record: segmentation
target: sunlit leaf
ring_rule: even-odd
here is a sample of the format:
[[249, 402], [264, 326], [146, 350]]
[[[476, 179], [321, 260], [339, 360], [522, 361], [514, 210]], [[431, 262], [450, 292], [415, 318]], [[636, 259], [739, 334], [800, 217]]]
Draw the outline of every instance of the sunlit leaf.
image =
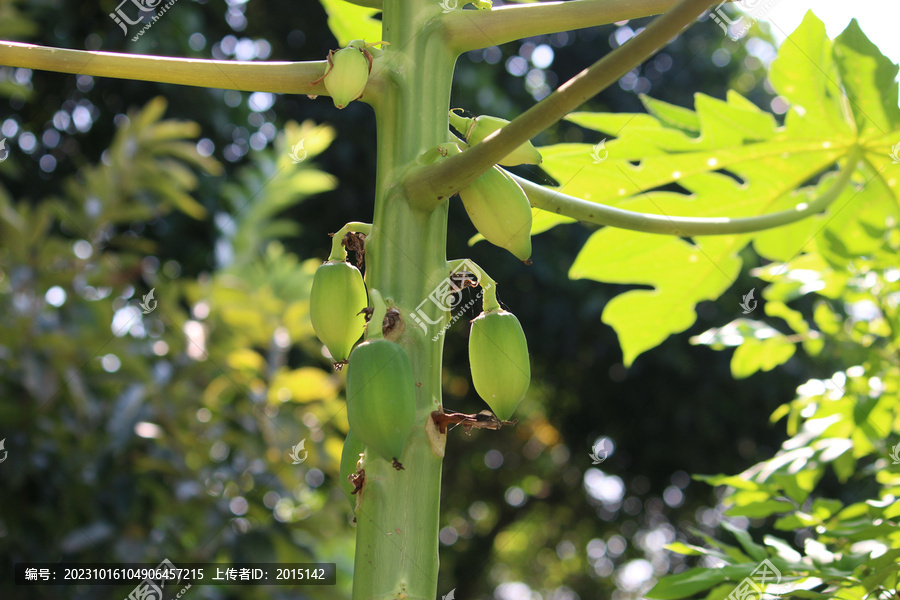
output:
[[762, 500], [764, 501], [752, 502], [747, 503], [742, 506], [736, 506], [728, 509], [726, 512], [729, 516], [742, 516], [756, 518], [766, 517], [776, 513], [783, 513], [792, 509], [794, 505], [788, 502], [777, 500]]
[[570, 270], [570, 278], [589, 278], [608, 282], [653, 285], [653, 290], [634, 290], [618, 296], [609, 302], [603, 314], [603, 320], [617, 330], [623, 350], [625, 364], [631, 364], [639, 354], [661, 343], [672, 332], [687, 329], [697, 319], [693, 306], [700, 301], [715, 299], [729, 286], [740, 270], [740, 260], [725, 247], [718, 254], [713, 248], [703, 249], [677, 238], [647, 234], [636, 234], [606, 227], [591, 236]]
[[381, 11], [377, 9], [359, 6], [340, 0], [319, 0], [328, 15], [328, 25], [342, 48], [351, 41], [357, 39], [362, 39], [369, 43], [382, 40], [381, 27], [381, 22], [371, 17]]
[[[593, 144], [562, 144], [541, 148], [544, 169], [560, 184], [559, 191], [593, 202], [645, 213], [694, 217], [744, 217], [791, 210], [818, 197], [835, 183], [835, 170], [855, 145], [863, 146], [868, 160], [876, 169], [888, 163], [889, 139], [900, 140], [895, 69], [861, 33], [854, 22], [835, 44], [826, 37], [824, 25], [810, 12], [771, 65], [770, 79], [776, 92], [791, 103], [784, 126], [778, 127], [773, 116], [732, 91], [725, 100], [697, 94], [694, 111], [648, 98], [643, 99], [649, 114], [572, 113], [566, 119], [597, 132], [596, 144], [604, 140], [604, 155], [600, 161]], [[885, 220], [899, 216], [889, 197], [900, 198], [898, 178], [881, 172], [869, 191], [855, 183], [845, 188], [829, 210], [787, 226], [750, 234], [682, 239], [603, 228], [591, 236], [574, 263], [569, 277], [651, 287], [625, 292], [608, 303], [602, 319], [617, 331], [626, 365], [673, 334], [684, 331], [696, 321], [695, 304], [721, 295], [734, 281], [743, 263], [737, 254], [750, 242], [758, 253], [771, 261], [794, 262], [801, 253], [815, 250], [814, 240], [835, 255], [852, 256], [854, 251], [881, 247]], [[735, 374], [741, 377], [782, 364], [796, 348], [782, 338], [745, 346], [735, 354]], [[551, 213], [535, 219], [534, 234], [564, 220]], [[868, 109], [875, 113], [861, 134], [857, 134]], [[780, 314], [802, 329], [802, 322], [783, 309]], [[871, 178], [860, 163], [859, 185]], [[794, 293], [802, 293], [803, 283], [793, 285]]]
[[659, 600], [674, 600], [691, 596], [708, 589], [728, 579], [738, 581], [751, 571], [750, 567], [727, 566], [720, 569], [695, 568], [681, 573], [663, 578], [648, 592], [643, 595], [648, 598]]
[[772, 337], [761, 340], [753, 338], [747, 339], [736, 349], [731, 362], [732, 375], [737, 379], [745, 378], [759, 371], [768, 371], [785, 362], [792, 357], [796, 349], [796, 345], [780, 333]]

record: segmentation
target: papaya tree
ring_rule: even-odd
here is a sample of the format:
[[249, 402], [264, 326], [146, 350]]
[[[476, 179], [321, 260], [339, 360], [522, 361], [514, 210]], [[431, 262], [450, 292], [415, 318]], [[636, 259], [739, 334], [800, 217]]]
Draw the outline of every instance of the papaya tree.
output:
[[[695, 111], [645, 98], [646, 114], [576, 113], [579, 107], [647, 59], [712, 6], [709, 0], [641, 0], [625, 3], [591, 0], [492, 7], [489, 1], [387, 0], [321, 0], [340, 46], [319, 61], [278, 63], [185, 59], [62, 49], [0, 42], [0, 64], [99, 77], [111, 77], [234, 90], [328, 97], [339, 111], [354, 101], [370, 105], [377, 123], [377, 166], [373, 223], [349, 222], [333, 234], [332, 254], [312, 279], [310, 322], [338, 368], [347, 371], [347, 413], [350, 425], [341, 466], [357, 524], [353, 598], [434, 598], [437, 584], [441, 466], [449, 426], [504, 430], [529, 386], [530, 374], [526, 336], [513, 313], [500, 307], [496, 290], [503, 285], [470, 259], [446, 257], [448, 205], [459, 199], [482, 237], [525, 263], [533, 262], [531, 236], [573, 220], [599, 226], [574, 261], [569, 277], [652, 287], [624, 292], [605, 307], [604, 319], [618, 334], [626, 363], [695, 323], [695, 304], [721, 296], [742, 270], [739, 252], [750, 244], [765, 259], [790, 263], [823, 229], [838, 237], [879, 226], [896, 252], [897, 184], [889, 174], [891, 142], [900, 135], [895, 69], [852, 24], [832, 48], [819, 21], [810, 14], [770, 70], [770, 82], [790, 106], [783, 123], [734, 91], [723, 100], [697, 94]], [[524, 38], [660, 14], [645, 30], [592, 64], [513, 120], [469, 113], [449, 105], [455, 62], [462, 53]], [[465, 287], [478, 287], [483, 311], [471, 324], [469, 355], [474, 388], [492, 410], [472, 415], [445, 411], [441, 399], [442, 330], [455, 318], [452, 295]], [[530, 141], [563, 118], [597, 134], [598, 144], [563, 144], [535, 149]], [[504, 168], [537, 163], [561, 185], [540, 185]], [[776, 359], [757, 353], [750, 357], [769, 368], [786, 359], [785, 341], [776, 337]], [[855, 204], [867, 203], [857, 224]]]

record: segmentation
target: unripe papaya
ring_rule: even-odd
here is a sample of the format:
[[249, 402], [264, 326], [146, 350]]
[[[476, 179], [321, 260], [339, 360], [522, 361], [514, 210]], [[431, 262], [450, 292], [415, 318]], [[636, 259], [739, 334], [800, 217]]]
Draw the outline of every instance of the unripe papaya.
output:
[[310, 318], [314, 329], [321, 342], [326, 345], [334, 361], [338, 363], [346, 361], [354, 345], [363, 334], [365, 325], [365, 316], [359, 313], [368, 305], [365, 285], [358, 269], [354, 266], [342, 261], [327, 261], [318, 268], [314, 276], [310, 296]]
[[338, 109], [342, 109], [351, 102], [361, 97], [367, 83], [371, 67], [370, 61], [364, 46], [359, 47], [351, 42], [350, 46], [333, 52], [329, 57], [330, 67], [324, 78], [324, 84]]
[[341, 487], [347, 496], [354, 510], [356, 506], [356, 497], [353, 493], [356, 488], [349, 478], [352, 475], [356, 475], [356, 467], [360, 457], [359, 455], [365, 451], [365, 447], [358, 439], [355, 435], [352, 430], [349, 430], [343, 446], [340, 464], [340, 483]]
[[515, 315], [505, 310], [493, 310], [487, 312], [483, 312], [471, 322], [469, 342], [469, 359], [474, 387], [481, 398], [485, 401], [500, 420], [508, 420], [530, 386], [530, 365], [526, 339], [522, 327]]
[[473, 184], [458, 192], [471, 221], [478, 231], [490, 242], [509, 251], [522, 261], [528, 260], [532, 252], [531, 241], [532, 211], [526, 194], [518, 184], [495, 165], [476, 180]]
[[[489, 135], [507, 125], [509, 121], [500, 118], [484, 115], [476, 116], [465, 134], [467, 142], [471, 145], [481, 142]], [[529, 140], [518, 147], [498, 162], [505, 166], [513, 166], [523, 164], [539, 164], [543, 161], [540, 153]]]
[[373, 339], [357, 346], [350, 355], [347, 380], [348, 421], [356, 436], [368, 449], [373, 450], [386, 460], [399, 459], [407, 439], [415, 424], [415, 384], [411, 362], [405, 350], [396, 343], [383, 339]]

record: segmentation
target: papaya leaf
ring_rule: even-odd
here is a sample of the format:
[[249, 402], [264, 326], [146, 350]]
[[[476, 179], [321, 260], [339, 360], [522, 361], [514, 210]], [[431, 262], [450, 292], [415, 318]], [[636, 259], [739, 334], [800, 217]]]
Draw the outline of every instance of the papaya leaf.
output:
[[[572, 279], [587, 278], [609, 282], [653, 285], [655, 290], [634, 290], [613, 298], [604, 310], [603, 321], [616, 329], [622, 343], [625, 364], [630, 364], [641, 352], [659, 345], [673, 332], [682, 331], [692, 325], [696, 317], [692, 307], [703, 300], [713, 300], [729, 287], [740, 271], [740, 259], [725, 247], [719, 252], [708, 252], [678, 238], [633, 233], [611, 228], [605, 228], [592, 235], [576, 259], [569, 274]], [[706, 259], [712, 253], [716, 262]]]
[[900, 107], [898, 107], [898, 87], [894, 84], [898, 71], [898, 66], [891, 63], [865, 35], [854, 18], [836, 40], [834, 46], [834, 55], [844, 88], [854, 113], [856, 125], [861, 132], [872, 130], [875, 135], [900, 128]]
[[[586, 200], [636, 212], [689, 217], [749, 217], [790, 210], [811, 202], [835, 183], [836, 167], [858, 171], [829, 208], [819, 214], [776, 229], [739, 235], [668, 238], [658, 235], [603, 228], [591, 235], [570, 268], [569, 277], [645, 287], [627, 291], [609, 301], [602, 318], [617, 331], [626, 365], [673, 334], [684, 331], [696, 321], [695, 305], [718, 297], [732, 285], [743, 264], [739, 254], [749, 243], [763, 258], [787, 264], [811, 254], [830, 252], [829, 264], [861, 250], [881, 248], [886, 219], [900, 216], [900, 181], [886, 170], [893, 141], [900, 141], [900, 111], [897, 106], [896, 68], [865, 37], [854, 20], [834, 43], [826, 35], [824, 25], [810, 12], [781, 48], [768, 73], [773, 89], [790, 103], [782, 126], [768, 113], [732, 90], [724, 100], [697, 93], [693, 110], [642, 97], [648, 114], [571, 113], [566, 119], [596, 133], [595, 144], [560, 144], [541, 148], [544, 169], [560, 184], [558, 191]], [[775, 367], [792, 356], [796, 347], [782, 336], [737, 351], [734, 364], [739, 377]], [[546, 212], [534, 219], [533, 235], [572, 219]], [[864, 160], [847, 165], [849, 153], [859, 146]], [[798, 317], [784, 310], [778, 314], [803, 330]]]

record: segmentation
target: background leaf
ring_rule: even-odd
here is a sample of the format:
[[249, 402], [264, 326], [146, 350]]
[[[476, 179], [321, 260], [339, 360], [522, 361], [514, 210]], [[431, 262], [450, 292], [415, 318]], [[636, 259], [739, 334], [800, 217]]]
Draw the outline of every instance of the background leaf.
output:
[[319, 0], [328, 15], [328, 25], [341, 47], [345, 47], [351, 40], [362, 39], [368, 42], [376, 42], [382, 40], [382, 27], [380, 21], [371, 17], [381, 12], [377, 9], [359, 6], [340, 0]]

